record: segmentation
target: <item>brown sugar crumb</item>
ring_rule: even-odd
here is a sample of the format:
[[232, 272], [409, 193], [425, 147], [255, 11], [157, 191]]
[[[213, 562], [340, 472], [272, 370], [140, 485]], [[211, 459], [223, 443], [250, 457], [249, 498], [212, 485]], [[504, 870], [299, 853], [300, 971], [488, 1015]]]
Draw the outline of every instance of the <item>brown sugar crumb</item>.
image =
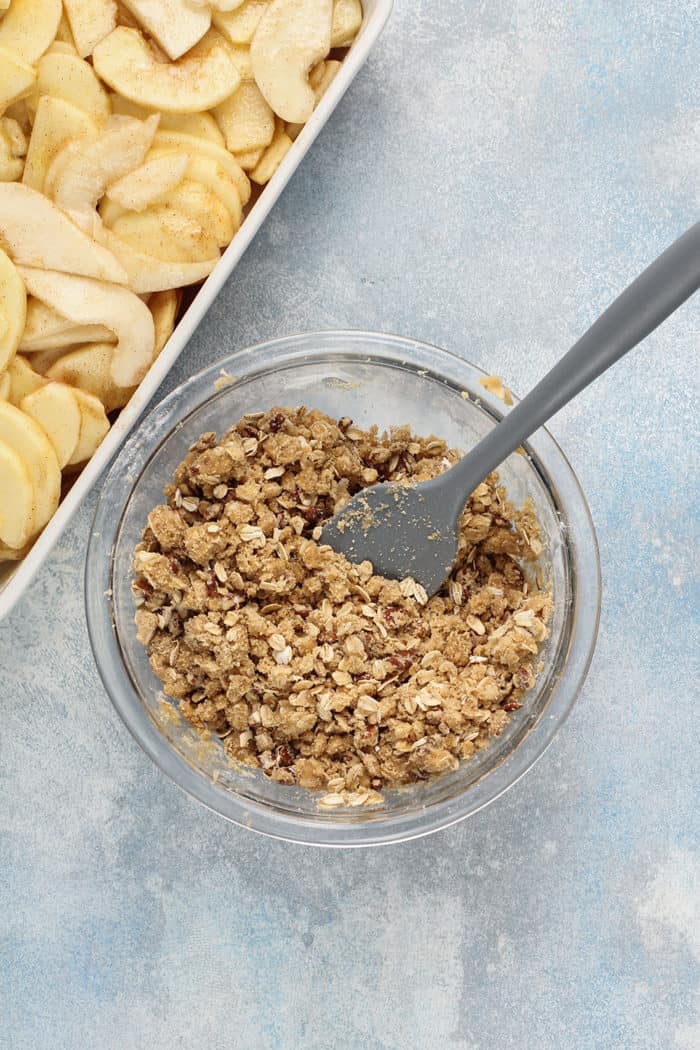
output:
[[342, 508], [355, 493], [379, 480], [418, 482], [436, 476], [459, 458], [440, 438], [418, 438], [404, 425], [382, 435], [301, 407], [247, 415], [218, 440], [213, 433], [203, 435], [181, 463], [166, 490], [167, 504], [154, 508], [134, 557], [137, 633], [163, 686], [193, 726], [218, 734], [231, 758], [262, 770], [276, 782], [323, 791], [323, 807], [368, 805], [381, 800], [380, 791], [454, 770], [501, 733], [536, 679], [539, 647], [548, 632], [552, 594], [528, 568], [543, 552], [539, 525], [529, 504], [516, 511], [494, 473], [474, 491], [461, 519], [459, 553], [452, 574], [439, 593], [430, 599], [415, 580], [394, 581], [375, 576], [370, 562], [352, 563], [319, 542], [321, 524]]

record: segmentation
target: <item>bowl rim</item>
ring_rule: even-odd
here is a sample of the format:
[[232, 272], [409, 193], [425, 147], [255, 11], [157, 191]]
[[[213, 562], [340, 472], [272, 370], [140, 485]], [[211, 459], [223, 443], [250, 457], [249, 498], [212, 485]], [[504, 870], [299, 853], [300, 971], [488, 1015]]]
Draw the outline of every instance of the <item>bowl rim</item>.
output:
[[[546, 707], [510, 753], [454, 797], [411, 812], [357, 824], [322, 822], [278, 811], [262, 802], [255, 803], [221, 787], [198, 771], [166, 741], [143, 704], [128, 673], [117, 674], [117, 666], [124, 666], [115, 623], [111, 587], [114, 543], [105, 550], [105, 534], [116, 538], [133, 490], [150, 460], [178, 427], [205, 404], [224, 394], [214, 383], [235, 369], [235, 383], [319, 357], [394, 364], [467, 391], [471, 399], [498, 419], [506, 407], [485, 389], [473, 389], [489, 373], [453, 352], [416, 339], [358, 329], [334, 329], [277, 337], [231, 353], [179, 384], [150, 411], [114, 459], [100, 491], [89, 536], [84, 575], [84, 595], [88, 633], [98, 673], [115, 710], [134, 739], [164, 774], [208, 809], [232, 823], [284, 841], [318, 846], [351, 848], [408, 841], [452, 825], [483, 809], [515, 784], [538, 761], [568, 717], [584, 683], [594, 653], [600, 619], [601, 573], [598, 543], [590, 510], [577, 476], [556, 439], [543, 427], [527, 443], [530, 462], [552, 495], [566, 488], [567, 516], [568, 565], [575, 592], [567, 658], [547, 700]], [[574, 571], [578, 548], [583, 545], [594, 560], [584, 573]], [[187, 411], [177, 413], [187, 393], [198, 395]], [[356, 343], [365, 343], [365, 351], [357, 351]], [[571, 534], [578, 533], [573, 551]], [[115, 516], [115, 495], [120, 510]], [[315, 350], [316, 341], [325, 345]]]

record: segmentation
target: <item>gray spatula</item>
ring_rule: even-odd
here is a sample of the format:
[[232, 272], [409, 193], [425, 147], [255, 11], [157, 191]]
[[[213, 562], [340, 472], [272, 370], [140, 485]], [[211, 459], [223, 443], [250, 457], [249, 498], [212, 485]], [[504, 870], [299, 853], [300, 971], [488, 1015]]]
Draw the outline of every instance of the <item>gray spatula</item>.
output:
[[359, 492], [324, 528], [321, 540], [354, 562], [371, 560], [376, 574], [395, 579], [410, 577], [422, 585], [429, 595], [436, 593], [451, 571], [458, 549], [457, 533], [460, 516], [470, 494], [501, 462], [574, 397], [648, 335], [700, 287], [700, 221], [677, 240], [624, 291], [558, 363], [516, 407], [465, 457], [438, 478], [410, 487], [393, 483], [382, 483]]

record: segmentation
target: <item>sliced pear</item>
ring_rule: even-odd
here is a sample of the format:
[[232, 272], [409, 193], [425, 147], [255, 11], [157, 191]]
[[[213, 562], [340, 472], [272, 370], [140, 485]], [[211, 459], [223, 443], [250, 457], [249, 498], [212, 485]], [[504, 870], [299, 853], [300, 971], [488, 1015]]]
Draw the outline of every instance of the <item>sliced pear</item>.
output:
[[362, 6], [360, 0], [334, 0], [331, 34], [331, 48], [348, 46], [354, 39], [362, 25], [363, 17]]
[[9, 396], [11, 384], [9, 372], [4, 372], [0, 374], [0, 400], [9, 400]]
[[135, 387], [118, 387], [111, 378], [111, 365], [114, 347], [112, 343], [98, 342], [65, 353], [53, 363], [46, 373], [48, 379], [63, 383], [91, 394], [101, 401], [107, 413], [123, 407], [134, 393]]
[[192, 48], [208, 31], [211, 21], [211, 12], [206, 6], [196, 7], [183, 0], [122, 0], [123, 5], [130, 11], [138, 22], [159, 45], [171, 60], [177, 59]]
[[255, 80], [270, 106], [284, 121], [306, 123], [315, 106], [315, 96], [308, 79], [309, 70], [329, 53], [330, 47], [333, 0], [272, 0], [258, 26], [252, 41], [250, 51]]
[[[262, 148], [260, 149], [243, 152], [234, 154], [242, 169], [248, 173], [254, 169], [260, 161], [266, 149]], [[289, 130], [290, 125], [286, 126]]]
[[0, 183], [0, 243], [6, 246], [7, 252], [16, 264], [93, 277], [99, 280], [126, 283], [126, 273], [112, 254], [85, 234], [55, 205], [40, 193], [19, 183]]
[[10, 7], [0, 22], [0, 47], [8, 51], [16, 58], [30, 65], [36, 62], [46, 50], [55, 38], [62, 12], [62, 0], [12, 0]]
[[38, 373], [20, 353], [13, 358], [7, 373], [11, 382], [6, 400], [17, 406], [25, 396], [41, 388], [46, 382], [43, 376]]
[[140, 295], [162, 290], [179, 288], [202, 281], [211, 273], [219, 259], [219, 254], [208, 260], [196, 263], [186, 262], [174, 263], [161, 260], [136, 250], [130, 245], [116, 236], [108, 227], [104, 226], [100, 234], [100, 239], [119, 259], [129, 275], [129, 285], [132, 290]]
[[5, 401], [0, 403], [0, 440], [6, 443], [19, 455], [27, 469], [31, 480], [33, 492], [33, 509], [31, 534], [38, 532], [49, 520], [58, 506], [60, 495], [61, 474], [53, 447], [38, 424], [14, 405]]
[[19, 345], [25, 323], [27, 298], [24, 283], [14, 264], [5, 252], [0, 249], [0, 372], [4, 372], [13, 358]]
[[135, 385], [144, 376], [152, 360], [155, 339], [153, 320], [147, 306], [132, 291], [117, 285], [62, 273], [21, 267], [20, 271], [29, 293], [49, 305], [69, 319], [80, 324], [102, 324], [113, 332], [117, 338], [112, 364], [112, 377], [119, 386]]
[[172, 152], [147, 161], [109, 185], [107, 192], [108, 197], [126, 209], [140, 211], [149, 206], [182, 182], [188, 163], [188, 155]]
[[97, 132], [97, 125], [84, 110], [63, 99], [46, 96], [41, 96], [38, 101], [23, 174], [23, 184], [37, 190], [42, 190], [47, 171], [57, 154], [65, 144], [84, 136], [94, 136]]
[[7, 107], [29, 94], [36, 80], [36, 73], [33, 66], [23, 61], [7, 48], [0, 46], [0, 113], [4, 112]]
[[91, 55], [96, 45], [115, 28], [117, 11], [115, 0], [63, 0], [68, 20], [77, 51], [82, 58]]
[[244, 206], [248, 203], [251, 191], [249, 180], [236, 161], [227, 150], [211, 142], [181, 133], [159, 130], [155, 135], [153, 143], [154, 149], [169, 149], [184, 153], [191, 157], [206, 157], [212, 159], [224, 169], [237, 187], [241, 201]]
[[[118, 117], [118, 123], [109, 123], [95, 138], [69, 143], [55, 160], [58, 168], [57, 174], [47, 177], [53, 199], [58, 206], [71, 213], [92, 213], [109, 185], [141, 164], [153, 140], [158, 123], [158, 115], [153, 115], [142, 121], [127, 117]], [[69, 155], [63, 158], [67, 150]]]
[[[22, 353], [30, 353], [34, 355], [47, 351], [55, 350], [87, 342], [115, 340], [114, 334], [101, 325], [77, 325], [39, 300], [31, 297], [27, 303], [26, 318], [18, 349]], [[38, 371], [42, 371], [34, 358], [33, 365]]]
[[52, 445], [61, 470], [69, 462], [77, 446], [81, 428], [81, 412], [73, 392], [69, 386], [58, 382], [50, 382], [23, 398], [19, 406], [22, 411], [33, 419], [44, 430]]
[[286, 131], [284, 124], [279, 124], [271, 144], [265, 151], [257, 166], [251, 171], [250, 176], [251, 180], [260, 185], [266, 184], [276, 172], [293, 143]]
[[[178, 113], [160, 112], [159, 130], [175, 131], [211, 140], [224, 148], [225, 140], [214, 119], [209, 113]], [[152, 111], [113, 92], [110, 96], [113, 113], [131, 116], [141, 119], [148, 117]]]
[[104, 407], [99, 399], [86, 391], [75, 389], [73, 393], [80, 409], [81, 422], [78, 441], [68, 465], [77, 465], [90, 459], [108, 432], [110, 425], [106, 415]]
[[21, 456], [14, 448], [4, 441], [0, 439], [0, 540], [3, 546], [15, 550], [23, 548], [28, 542], [32, 535], [34, 519], [34, 493], [30, 473]]
[[35, 110], [40, 97], [45, 96], [59, 98], [84, 111], [98, 125], [104, 123], [110, 114], [109, 98], [90, 64], [69, 49], [65, 52], [56, 52], [53, 44], [51, 49], [40, 59], [37, 68], [37, 78], [29, 99], [30, 108]]
[[215, 39], [201, 41], [182, 58], [172, 63], [159, 63], [143, 36], [136, 30], [119, 27], [97, 45], [93, 53], [93, 64], [98, 75], [120, 94], [152, 109], [177, 112], [196, 112], [212, 108], [234, 91], [240, 80], [237, 68], [225, 47]]
[[249, 44], [268, 5], [269, 0], [244, 0], [246, 1], [229, 12], [217, 11], [212, 15], [214, 26], [233, 44]]
[[155, 340], [154, 359], [160, 354], [174, 329], [182, 297], [178, 290], [163, 290], [154, 294], [150, 297], [148, 305], [153, 317], [155, 332]]
[[215, 109], [214, 115], [225, 137], [227, 149], [234, 153], [245, 152], [267, 147], [271, 143], [275, 129], [275, 118], [273, 112], [254, 81], [243, 81], [233, 94]]
[[111, 226], [114, 234], [138, 251], [142, 251], [166, 262], [202, 262], [218, 255], [218, 245], [215, 239], [198, 223], [186, 215], [167, 205], [153, 205], [142, 212], [126, 212]]

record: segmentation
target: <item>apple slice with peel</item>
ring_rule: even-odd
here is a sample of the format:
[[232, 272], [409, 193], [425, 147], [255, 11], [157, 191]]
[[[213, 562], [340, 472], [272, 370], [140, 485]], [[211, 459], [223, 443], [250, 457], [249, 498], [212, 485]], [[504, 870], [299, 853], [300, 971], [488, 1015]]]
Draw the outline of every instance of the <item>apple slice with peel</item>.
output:
[[19, 58], [5, 47], [0, 47], [0, 113], [4, 112], [7, 107], [29, 94], [36, 80], [36, 73], [33, 67]]
[[116, 27], [117, 7], [115, 0], [64, 0], [64, 5], [70, 28], [79, 55], [84, 58], [92, 53], [96, 45]]
[[58, 152], [67, 143], [85, 136], [91, 137], [97, 133], [97, 125], [84, 110], [63, 99], [44, 95], [38, 101], [22, 179], [23, 184], [37, 190], [43, 190], [47, 171]]
[[96, 75], [91, 65], [69, 49], [67, 52], [57, 52], [52, 49], [41, 58], [37, 65], [36, 82], [29, 96], [28, 102], [31, 112], [35, 111], [40, 98], [44, 96], [59, 98], [84, 111], [98, 125], [105, 122], [110, 113], [109, 97]]
[[244, 152], [270, 146], [275, 130], [275, 118], [273, 112], [254, 81], [244, 81], [232, 95], [215, 109], [214, 114], [225, 137], [227, 149], [234, 153]]
[[55, 38], [62, 12], [62, 0], [13, 0], [10, 6], [0, 23], [0, 46], [25, 63], [32, 65], [41, 57]]
[[[208, 113], [172, 113], [160, 112], [159, 129], [180, 132], [198, 137], [209, 139], [221, 146], [225, 147], [225, 141], [213, 117]], [[110, 98], [113, 114], [132, 116], [141, 119], [146, 119], [152, 111], [116, 93], [111, 93]]]
[[106, 342], [90, 343], [64, 354], [53, 363], [46, 373], [47, 378], [84, 391], [98, 398], [102, 403], [107, 413], [123, 407], [128, 402], [136, 387], [118, 387], [111, 378], [111, 367], [114, 345]]
[[7, 373], [10, 385], [6, 399], [17, 407], [24, 397], [41, 388], [46, 383], [46, 379], [34, 369], [32, 365], [22, 355], [18, 354], [12, 360]]
[[82, 343], [106, 340], [114, 340], [113, 334], [102, 325], [77, 325], [39, 300], [30, 298], [27, 304], [26, 320], [18, 348], [20, 352], [33, 354], [67, 347]]
[[211, 273], [220, 257], [218, 251], [216, 256], [202, 262], [167, 262], [137, 250], [114, 234], [106, 225], [98, 235], [101, 242], [113, 252], [128, 273], [131, 290], [140, 295], [162, 290], [175, 289], [202, 281]]
[[127, 277], [125, 270], [108, 250], [88, 236], [55, 205], [39, 192], [19, 183], [0, 183], [0, 240], [16, 265], [60, 271], [117, 283], [126, 283]]
[[174, 263], [185, 262], [196, 263], [211, 259], [218, 255], [218, 245], [216, 239], [197, 222], [188, 216], [167, 205], [160, 204], [139, 212], [125, 212], [112, 226], [113, 233], [138, 251], [144, 251], [155, 258]]
[[68, 465], [78, 465], [90, 459], [106, 435], [109, 430], [110, 426], [103, 404], [98, 398], [83, 390], [75, 389], [73, 393], [80, 410], [81, 421], [78, 442]]
[[117, 338], [111, 369], [113, 381], [121, 386], [135, 385], [143, 378], [152, 360], [155, 336], [152, 316], [146, 304], [133, 292], [118, 285], [63, 273], [21, 267], [20, 272], [29, 293], [53, 308], [67, 318], [79, 324], [102, 324], [113, 332]]
[[118, 93], [152, 109], [176, 112], [198, 112], [212, 108], [234, 91], [240, 79], [236, 65], [219, 39], [201, 41], [182, 58], [172, 63], [158, 62], [153, 51], [138, 31], [120, 26], [99, 43], [93, 53], [93, 64], [98, 75]]
[[20, 454], [11, 446], [0, 439], [0, 542], [12, 550], [22, 549], [31, 538], [34, 518], [34, 493], [30, 474]]
[[105, 129], [89, 140], [81, 139], [67, 144], [55, 158], [56, 172], [50, 171], [47, 177], [52, 199], [61, 208], [74, 216], [84, 215], [92, 228], [91, 216], [108, 185], [140, 165], [152, 143], [158, 123], [158, 115], [152, 115], [144, 121], [120, 116], [115, 124], [108, 123]]
[[53, 447], [39, 425], [17, 407], [5, 401], [0, 403], [0, 440], [6, 443], [20, 456], [28, 471], [33, 489], [33, 517], [31, 534], [38, 532], [49, 520], [58, 506], [60, 495], [61, 474]]
[[19, 404], [19, 408], [30, 417], [44, 430], [52, 445], [61, 470], [69, 462], [77, 446], [81, 428], [81, 411], [73, 392], [69, 386], [58, 382], [49, 382], [45, 385], [25, 396]]
[[137, 21], [158, 44], [171, 60], [177, 59], [192, 48], [207, 32], [211, 23], [211, 13], [207, 6], [196, 7], [183, 0], [123, 0], [123, 4], [134, 16]]
[[188, 163], [188, 155], [172, 152], [146, 161], [109, 185], [106, 195], [126, 210], [141, 211], [175, 188], [183, 179]]
[[305, 123], [312, 114], [315, 104], [314, 92], [308, 80], [309, 70], [329, 53], [330, 48], [333, 0], [271, 0], [258, 25], [250, 47], [250, 53], [255, 79], [262, 93], [271, 107], [284, 121]]
[[0, 374], [8, 367], [18, 348], [26, 318], [26, 292], [24, 284], [14, 264], [5, 252], [0, 249]]

